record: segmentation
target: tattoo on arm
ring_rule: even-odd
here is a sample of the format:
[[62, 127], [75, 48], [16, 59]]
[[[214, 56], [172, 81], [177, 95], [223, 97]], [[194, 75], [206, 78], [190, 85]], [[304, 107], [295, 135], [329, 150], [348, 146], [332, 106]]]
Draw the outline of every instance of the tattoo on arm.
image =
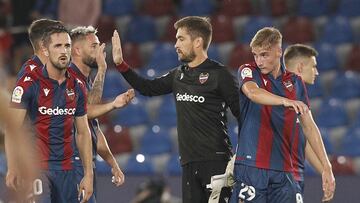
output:
[[88, 98], [88, 104], [96, 104], [100, 103], [102, 96], [104, 83], [105, 73], [102, 73], [98, 72], [93, 83], [92, 89], [93, 90], [89, 91]]

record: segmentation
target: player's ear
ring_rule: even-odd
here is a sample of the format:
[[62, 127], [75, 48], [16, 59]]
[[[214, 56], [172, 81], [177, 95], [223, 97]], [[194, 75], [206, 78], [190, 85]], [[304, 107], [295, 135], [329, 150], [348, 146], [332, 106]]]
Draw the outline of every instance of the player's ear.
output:
[[41, 41], [40, 44], [40, 48], [42, 51], [44, 55], [48, 57], [49, 55], [48, 49], [46, 48], [43, 41]]
[[203, 42], [204, 43], [202, 38], [200, 37], [198, 37], [194, 39], [194, 44], [196, 48], [200, 48], [199, 47], [201, 48], [203, 46]]
[[303, 62], [300, 62], [296, 64], [296, 68], [298, 73], [302, 73], [303, 71], [303, 64], [304, 66]]

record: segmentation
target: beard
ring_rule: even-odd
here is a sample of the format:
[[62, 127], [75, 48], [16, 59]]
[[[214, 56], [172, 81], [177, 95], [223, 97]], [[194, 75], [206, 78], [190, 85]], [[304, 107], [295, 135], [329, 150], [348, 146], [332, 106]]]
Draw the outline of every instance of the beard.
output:
[[69, 61], [68, 57], [66, 63], [61, 63], [60, 60], [56, 61], [57, 60], [52, 60], [50, 57], [50, 60], [49, 60], [53, 67], [54, 67], [59, 70], [64, 70], [68, 68], [70, 60]]
[[188, 55], [185, 55], [182, 51], [183, 57], [180, 57], [179, 55], [179, 60], [184, 63], [189, 63], [193, 61], [195, 59], [196, 55], [193, 49], [192, 49]]
[[90, 67], [90, 69], [98, 69], [98, 65], [95, 58], [94, 58], [90, 56], [85, 56], [84, 58], [83, 56], [82, 62], [86, 65]]

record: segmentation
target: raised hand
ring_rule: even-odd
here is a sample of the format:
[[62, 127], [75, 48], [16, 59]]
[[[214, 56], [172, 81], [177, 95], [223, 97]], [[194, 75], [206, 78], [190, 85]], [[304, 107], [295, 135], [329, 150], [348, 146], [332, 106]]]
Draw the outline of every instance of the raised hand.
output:
[[118, 65], [122, 63], [123, 61], [123, 57], [121, 43], [120, 37], [117, 31], [115, 30], [112, 37], [112, 50], [113, 60], [116, 65]]
[[96, 61], [98, 66], [98, 70], [101, 71], [106, 71], [107, 67], [106, 60], [106, 52], [104, 52], [105, 47], [105, 43], [103, 43], [98, 47], [96, 55]]

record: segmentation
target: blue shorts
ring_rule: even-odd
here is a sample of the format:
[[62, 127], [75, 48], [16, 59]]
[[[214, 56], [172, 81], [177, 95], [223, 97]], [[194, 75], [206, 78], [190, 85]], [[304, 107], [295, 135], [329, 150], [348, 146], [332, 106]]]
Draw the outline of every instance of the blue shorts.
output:
[[75, 170], [68, 170], [64, 171], [60, 170], [59, 171], [53, 170], [47, 170], [45, 171], [41, 171], [39, 178], [35, 179], [33, 186], [33, 193], [31, 199], [34, 199], [38, 203], [78, 203], [78, 193], [77, 182], [75, 176]]
[[239, 164], [235, 164], [234, 173], [236, 183], [233, 189], [233, 193], [230, 200], [230, 203], [238, 203], [240, 199], [244, 202], [259, 203], [302, 203], [303, 198], [298, 185], [293, 179], [291, 173], [279, 171], [265, 169], [261, 169], [254, 167]]
[[[74, 168], [76, 176], [76, 181], [79, 186], [82, 179], [83, 179], [84, 175], [83, 167], [80, 165], [75, 165]], [[89, 200], [86, 202], [91, 203], [96, 203], [96, 175], [95, 170], [94, 168], [93, 185], [93, 193]]]
[[305, 184], [304, 186], [304, 180], [300, 181], [297, 181], [298, 185], [299, 185], [301, 194], [304, 195], [304, 188]]

